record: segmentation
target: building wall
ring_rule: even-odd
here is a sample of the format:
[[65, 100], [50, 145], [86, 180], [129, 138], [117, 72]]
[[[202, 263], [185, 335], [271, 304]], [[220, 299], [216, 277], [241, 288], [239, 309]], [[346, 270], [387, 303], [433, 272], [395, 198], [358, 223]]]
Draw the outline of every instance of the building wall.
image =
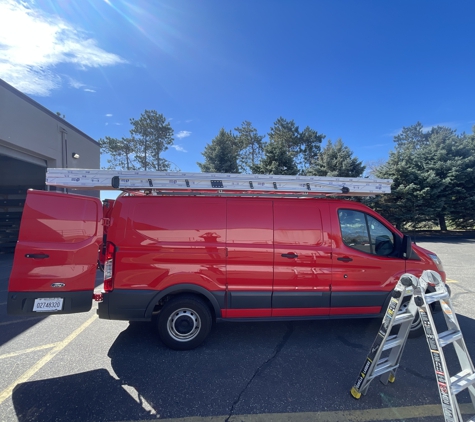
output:
[[[19, 159], [27, 160], [30, 156], [32, 161], [41, 160], [37, 164], [41, 165], [41, 161], [45, 162], [48, 167], [75, 168], [100, 168], [100, 149], [97, 142], [72, 125], [0, 79], [0, 154], [14, 156]], [[79, 154], [80, 158], [75, 160], [71, 157], [73, 152]]]

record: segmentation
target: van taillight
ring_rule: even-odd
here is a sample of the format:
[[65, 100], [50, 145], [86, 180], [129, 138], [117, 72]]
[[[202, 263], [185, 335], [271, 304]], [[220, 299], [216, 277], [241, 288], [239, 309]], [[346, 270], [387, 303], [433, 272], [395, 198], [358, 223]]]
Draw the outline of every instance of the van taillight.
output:
[[106, 244], [104, 270], [104, 292], [111, 292], [113, 289], [113, 268], [115, 253], [115, 246], [112, 242], [107, 242]]

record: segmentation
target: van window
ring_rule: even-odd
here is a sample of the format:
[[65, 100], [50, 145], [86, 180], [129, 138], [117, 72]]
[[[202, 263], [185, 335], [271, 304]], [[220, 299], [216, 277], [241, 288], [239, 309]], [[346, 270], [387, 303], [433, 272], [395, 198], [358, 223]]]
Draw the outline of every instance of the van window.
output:
[[382, 256], [388, 256], [392, 254], [394, 250], [394, 234], [385, 226], [373, 217], [365, 213], [352, 210], [339, 210], [338, 214], [343, 242], [348, 246], [366, 253]]
[[82, 242], [92, 238], [96, 236], [98, 228], [97, 222], [99, 213], [98, 204], [92, 200], [83, 198], [79, 196], [68, 196], [67, 200], [62, 196], [50, 196], [46, 198], [43, 194], [30, 195], [24, 213], [25, 217], [22, 226], [23, 231], [28, 234], [28, 242], [72, 244]]

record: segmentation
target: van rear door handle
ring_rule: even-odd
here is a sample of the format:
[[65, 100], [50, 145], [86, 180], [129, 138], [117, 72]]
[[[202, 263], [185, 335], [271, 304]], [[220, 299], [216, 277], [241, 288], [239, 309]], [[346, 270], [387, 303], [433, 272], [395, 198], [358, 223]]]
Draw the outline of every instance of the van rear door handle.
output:
[[345, 262], [351, 262], [353, 259], [349, 257], [340, 257], [338, 258], [337, 259], [337, 260]]
[[49, 258], [49, 255], [47, 254], [25, 254], [26, 259], [27, 258], [38, 259], [42, 259]]
[[286, 254], [281, 254], [282, 257], [292, 259], [298, 258], [298, 255], [294, 253], [288, 253]]

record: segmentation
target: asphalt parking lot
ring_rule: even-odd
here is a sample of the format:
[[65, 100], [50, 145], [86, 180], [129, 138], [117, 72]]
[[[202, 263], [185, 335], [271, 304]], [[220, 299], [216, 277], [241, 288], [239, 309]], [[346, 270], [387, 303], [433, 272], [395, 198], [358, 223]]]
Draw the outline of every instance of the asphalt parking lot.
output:
[[[89, 313], [20, 319], [6, 315], [7, 284], [13, 256], [0, 254], [0, 421], [135, 421], [156, 419], [195, 422], [244, 421], [443, 421], [435, 378], [425, 338], [412, 339], [408, 342], [394, 383], [385, 386], [376, 381], [371, 384], [367, 395], [358, 400], [353, 399], [349, 393], [379, 327], [380, 320], [347, 320], [258, 323], [218, 323], [204, 346], [191, 351], [179, 352], [170, 350], [161, 344], [150, 324], [98, 320], [95, 315], [95, 306]], [[426, 238], [418, 244], [437, 253], [443, 261], [451, 287], [454, 306], [471, 356], [475, 361], [475, 239], [440, 239]], [[472, 412], [467, 392], [459, 396], [463, 412]], [[454, 361], [453, 349], [446, 351], [450, 362]]]

